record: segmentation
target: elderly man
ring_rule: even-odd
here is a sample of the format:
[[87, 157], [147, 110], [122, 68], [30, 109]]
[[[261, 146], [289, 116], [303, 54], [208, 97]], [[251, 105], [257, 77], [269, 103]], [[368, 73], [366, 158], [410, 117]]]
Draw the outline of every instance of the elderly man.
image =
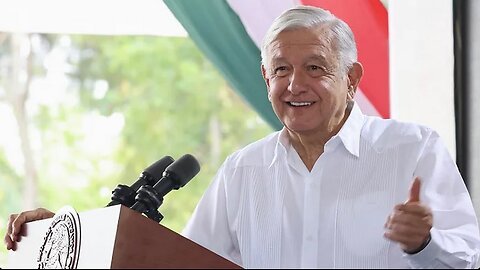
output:
[[356, 46], [351, 28], [327, 11], [318, 8], [301, 6], [287, 11], [275, 20], [266, 35], [262, 48], [262, 72], [268, 91], [268, 97], [277, 116], [284, 125], [283, 129], [247, 146], [229, 156], [199, 203], [183, 234], [193, 240], [245, 267], [302, 268], [471, 268], [477, 266], [480, 245], [477, 221], [470, 197], [455, 165], [436, 132], [426, 127], [363, 115], [353, 99], [363, 73], [363, 67], [357, 60]]
[[[436, 132], [426, 127], [363, 115], [353, 98], [363, 73], [363, 67], [357, 60], [356, 46], [352, 32], [349, 26], [324, 9], [300, 6], [285, 12], [275, 20], [266, 35], [262, 49], [262, 72], [268, 91], [268, 97], [277, 116], [284, 125], [283, 129], [243, 148], [228, 157], [205, 193], [185, 229], [183, 235], [244, 267], [252, 268], [477, 268], [480, 244], [478, 224], [469, 194], [455, 165]], [[20, 227], [24, 222], [53, 216], [51, 211], [39, 209], [11, 216], [5, 240], [8, 248], [12, 248]]]

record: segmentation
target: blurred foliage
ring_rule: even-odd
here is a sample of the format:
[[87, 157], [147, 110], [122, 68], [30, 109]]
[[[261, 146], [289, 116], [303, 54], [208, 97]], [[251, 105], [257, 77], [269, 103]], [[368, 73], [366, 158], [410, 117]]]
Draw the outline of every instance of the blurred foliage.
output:
[[[188, 38], [147, 37], [139, 36], [69, 36], [45, 35], [42, 39], [48, 49], [44, 57], [56, 49], [65, 51], [65, 71], [69, 80], [65, 90], [68, 98], [55, 104], [36, 104], [31, 115], [31, 125], [34, 129], [39, 146], [35, 154], [39, 177], [40, 205], [54, 211], [65, 205], [71, 205], [79, 212], [105, 206], [110, 200], [111, 191], [118, 184], [132, 184], [146, 167], [165, 155], [169, 155], [176, 159], [187, 153], [194, 155], [201, 163], [201, 171], [191, 182], [180, 190], [168, 193], [159, 211], [165, 216], [161, 224], [177, 232], [181, 231], [199, 199], [226, 155], [272, 131], [270, 127], [235, 94], [211, 64]], [[22, 188], [22, 174], [17, 176], [0, 148], [0, 205], [0, 234], [4, 236], [6, 220], [9, 213], [21, 211], [20, 192]], [[5, 256], [5, 249], [1, 248], [0, 256]], [[48, 89], [43, 89], [43, 95], [49, 95]]]

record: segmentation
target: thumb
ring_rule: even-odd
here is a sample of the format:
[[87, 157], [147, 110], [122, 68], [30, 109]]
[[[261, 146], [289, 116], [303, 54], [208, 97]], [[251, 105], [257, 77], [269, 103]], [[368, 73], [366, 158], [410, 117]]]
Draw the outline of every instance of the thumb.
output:
[[420, 200], [420, 192], [421, 182], [419, 177], [415, 177], [415, 178], [410, 188], [409, 197], [406, 203], [413, 202], [419, 202]]

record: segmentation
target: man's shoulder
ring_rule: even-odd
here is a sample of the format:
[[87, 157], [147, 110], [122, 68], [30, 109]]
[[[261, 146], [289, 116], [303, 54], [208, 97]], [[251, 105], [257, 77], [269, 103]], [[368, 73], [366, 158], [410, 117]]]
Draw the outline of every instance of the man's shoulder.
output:
[[422, 124], [392, 119], [384, 119], [377, 117], [366, 117], [365, 123], [362, 130], [362, 138], [363, 138], [371, 142], [372, 144], [380, 146], [409, 144], [426, 142], [425, 141], [434, 134], [438, 134], [431, 128]]
[[236, 164], [236, 166], [246, 166], [255, 165], [260, 166], [266, 162], [270, 162], [273, 157], [278, 141], [278, 137], [281, 131], [277, 131], [268, 135], [241, 148], [234, 152], [226, 159], [229, 164]]

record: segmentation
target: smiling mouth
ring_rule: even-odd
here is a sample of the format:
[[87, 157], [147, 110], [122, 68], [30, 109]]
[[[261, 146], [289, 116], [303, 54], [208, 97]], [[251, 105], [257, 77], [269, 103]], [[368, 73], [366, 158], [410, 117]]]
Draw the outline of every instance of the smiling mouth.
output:
[[315, 102], [287, 102], [287, 104], [291, 105], [289, 106], [298, 107], [306, 107], [311, 105]]

